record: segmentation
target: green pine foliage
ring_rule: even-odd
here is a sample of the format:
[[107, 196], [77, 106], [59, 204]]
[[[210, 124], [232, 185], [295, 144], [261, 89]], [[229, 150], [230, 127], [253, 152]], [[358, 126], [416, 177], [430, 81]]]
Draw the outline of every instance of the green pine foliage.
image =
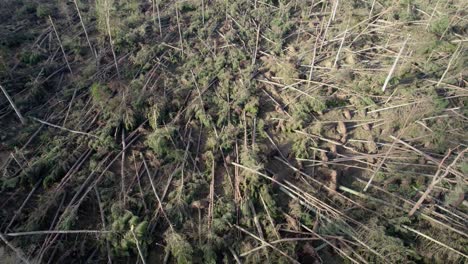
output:
[[117, 256], [128, 256], [132, 252], [137, 254], [137, 243], [146, 252], [148, 222], [140, 220], [138, 216], [133, 215], [133, 213], [127, 210], [122, 210], [116, 203], [111, 209], [111, 227], [112, 233], [109, 234], [108, 238], [112, 247], [112, 252]]
[[193, 257], [193, 249], [190, 243], [180, 234], [176, 233], [172, 231], [168, 231], [165, 235], [165, 240], [167, 244], [166, 250], [174, 257], [177, 263], [192, 263]]
[[[464, 217], [467, 213], [466, 194], [466, 139], [466, 6], [462, 0], [341, 1], [231, 0], [196, 1], [138, 0], [55, 1], [3, 0], [0, 6], [0, 84], [5, 91], [0, 92], [0, 198], [0, 231], [17, 251], [45, 263], [137, 263], [291, 263], [293, 259], [301, 263], [381, 263], [463, 263], [467, 243]], [[40, 235], [14, 236], [10, 233], [44, 230]], [[412, 216], [408, 214], [427, 190], [427, 196]], [[432, 178], [443, 175], [444, 179], [431, 187]], [[48, 230], [62, 231], [69, 234], [44, 234]], [[52, 16], [55, 27], [51, 26], [48, 16]], [[20, 113], [27, 122], [20, 123]]]

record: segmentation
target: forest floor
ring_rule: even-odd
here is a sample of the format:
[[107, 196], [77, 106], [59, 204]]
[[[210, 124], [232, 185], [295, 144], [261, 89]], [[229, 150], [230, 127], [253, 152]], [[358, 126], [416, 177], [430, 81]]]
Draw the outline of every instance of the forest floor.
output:
[[468, 188], [467, 82], [468, 2], [461, 0], [263, 0], [149, 0], [1, 0], [0, 15], [0, 261], [34, 263], [462, 263], [468, 261], [468, 204], [465, 199]]

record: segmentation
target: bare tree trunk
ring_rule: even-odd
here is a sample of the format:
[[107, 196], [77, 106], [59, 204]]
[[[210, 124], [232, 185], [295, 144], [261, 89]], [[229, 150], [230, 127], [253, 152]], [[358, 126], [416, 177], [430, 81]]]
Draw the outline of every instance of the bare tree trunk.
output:
[[258, 48], [259, 39], [260, 31], [260, 24], [259, 22], [257, 29], [256, 40], [256, 44], [255, 49], [252, 60], [252, 66], [254, 66], [256, 61], [257, 54]]
[[23, 251], [22, 250], [15, 247], [8, 241], [4, 235], [0, 233], [0, 240], [1, 240], [10, 248], [14, 251], [19, 259], [25, 263], [30, 263], [28, 259], [26, 257]]
[[[162, 29], [161, 20], [160, 16], [159, 3], [156, 3], [156, 8], [158, 19], [158, 23], [160, 34], [161, 38], [162, 36]], [[159, 0], [154, 0], [157, 1]]]
[[97, 55], [94, 50], [90, 41], [89, 38], [87, 31], [82, 18], [81, 13], [78, 6], [77, 1], [78, 0], [73, 0], [80, 20], [80, 22], [83, 28], [88, 44], [91, 50], [91, 51], [97, 60]]
[[73, 75], [73, 72], [71, 68], [68, 60], [64, 49], [59, 36], [52, 19], [50, 15], [49, 18], [49, 19], [51, 23], [56, 36], [62, 52], [68, 68], [71, 74]]
[[205, 15], [204, 4], [204, 0], [202, 0], [202, 4], [201, 2], [202, 8], [202, 23], [205, 24]]
[[409, 38], [409, 34], [403, 43], [399, 52], [386, 79], [382, 88], [383, 93], [385, 91], [388, 84], [391, 79], [391, 78], [399, 60], [403, 52], [405, 46]]
[[106, 21], [107, 29], [109, 37], [109, 40], [111, 48], [117, 73], [117, 75], [120, 79], [120, 73], [118, 65], [117, 59], [114, 48], [113, 41], [111, 33], [110, 24], [110, 14], [109, 12], [110, 8], [107, 1], [106, 2]]
[[121, 185], [122, 199], [124, 204], [126, 204], [125, 183], [125, 173], [124, 169], [125, 165], [124, 166], [125, 160], [125, 151], [124, 151], [126, 147], [125, 144], [125, 138], [123, 130], [121, 135], [122, 141], [122, 149], [121, 168]]
[[22, 124], [25, 124], [25, 120], [24, 118], [14, 103], [12, 99], [4, 88], [0, 85], [0, 88], [9, 102], [12, 107], [16, 113], [20, 120]]
[[183, 43], [183, 39], [181, 29], [179, 18], [178, 4], [177, 6], [176, 4], [176, 18], [178, 27], [180, 42], [182, 57], [184, 53]]

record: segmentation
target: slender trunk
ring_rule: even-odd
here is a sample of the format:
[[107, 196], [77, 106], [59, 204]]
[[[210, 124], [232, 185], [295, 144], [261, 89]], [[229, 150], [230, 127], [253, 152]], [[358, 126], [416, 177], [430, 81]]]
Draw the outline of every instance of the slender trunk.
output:
[[9, 102], [12, 107], [20, 120], [22, 124], [25, 124], [25, 120], [23, 116], [18, 109], [14, 103], [12, 99], [4, 88], [0, 85], [0, 88]]
[[10, 243], [3, 234], [0, 233], [0, 240], [2, 240], [8, 247], [14, 251], [19, 259], [25, 263], [30, 263], [29, 261], [22, 250], [18, 248], [17, 248]]
[[113, 43], [113, 41], [110, 26], [110, 14], [109, 12], [110, 8], [107, 3], [108, 3], [106, 0], [106, 22], [108, 34], [109, 36], [109, 40], [111, 48], [117, 73], [117, 75], [120, 79], [120, 73], [118, 65], [117, 59], [114, 48]]
[[49, 19], [51, 23], [56, 36], [62, 52], [68, 68], [71, 74], [73, 75], [73, 72], [71, 68], [68, 60], [64, 49], [59, 36], [55, 26], [51, 17], [50, 15], [49, 18]]
[[[159, 3], [156, 3], [156, 8], [158, 19], [158, 23], [160, 34], [161, 38], [162, 36], [162, 29], [161, 20], [160, 16]], [[157, 1], [159, 0], [154, 0]]]
[[201, 2], [202, 8], [202, 22], [204, 25], [205, 21], [205, 15], [204, 4], [204, 0], [202, 0], [202, 4]]
[[383, 93], [385, 91], [388, 84], [391, 79], [392, 76], [398, 62], [403, 52], [405, 46], [409, 38], [409, 35], [404, 42], [394, 62], [386, 79], [382, 88]]
[[260, 24], [259, 22], [257, 29], [256, 40], [256, 44], [255, 49], [252, 60], [252, 66], [256, 65], [255, 64], [258, 50], [259, 37], [260, 31]]
[[91, 51], [97, 60], [97, 55], [94, 50], [90, 41], [89, 38], [87, 31], [82, 18], [81, 13], [80, 11], [76, 0], [73, 0], [80, 20], [80, 22], [84, 31], [88, 44], [91, 50]]
[[176, 16], [178, 27], [179, 35], [180, 39], [180, 43], [182, 55], [183, 57], [184, 52], [183, 45], [183, 41], [181, 29], [179, 18], [179, 14], [177, 4], [176, 7]]
[[125, 160], [125, 151], [124, 151], [126, 147], [125, 140], [124, 132], [122, 131], [121, 137], [122, 139], [122, 148], [121, 167], [121, 185], [122, 199], [124, 204], [126, 204], [126, 200], [125, 183], [125, 173], [124, 169], [125, 165], [124, 166]]

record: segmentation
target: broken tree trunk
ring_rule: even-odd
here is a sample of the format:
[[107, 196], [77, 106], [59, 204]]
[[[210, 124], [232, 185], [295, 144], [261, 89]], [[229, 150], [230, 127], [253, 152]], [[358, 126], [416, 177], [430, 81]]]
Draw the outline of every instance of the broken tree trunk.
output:
[[4, 87], [0, 85], [0, 88], [9, 102], [12, 107], [16, 113], [22, 124], [25, 124], [25, 120], [23, 116], [18, 109], [14, 103], [12, 99], [7, 92], [6, 89], [2, 88]]

